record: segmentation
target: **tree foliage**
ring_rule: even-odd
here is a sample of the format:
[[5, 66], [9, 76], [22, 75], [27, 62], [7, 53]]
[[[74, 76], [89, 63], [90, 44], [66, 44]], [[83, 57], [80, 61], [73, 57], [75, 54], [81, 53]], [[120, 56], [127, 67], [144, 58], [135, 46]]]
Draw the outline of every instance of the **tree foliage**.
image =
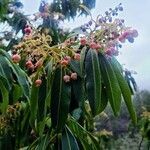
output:
[[[115, 116], [119, 116], [121, 101], [124, 99], [134, 125], [137, 121], [136, 116], [132, 102], [132, 94], [128, 84], [124, 77], [121, 66], [116, 58], [119, 49], [120, 39], [123, 35], [124, 40], [128, 40], [137, 36], [136, 31], [130, 28], [124, 26], [122, 20], [109, 21], [114, 11], [122, 10], [121, 3], [113, 10], [112, 10], [102, 18], [92, 19], [80, 28], [88, 36], [80, 38], [77, 34], [69, 35], [61, 30], [52, 27], [48, 21], [49, 26], [45, 26], [34, 28], [21, 12], [13, 12], [13, 17], [9, 18], [8, 22], [14, 29], [16, 35], [22, 29], [23, 36], [16, 43], [12, 42], [12, 46], [8, 46], [4, 49], [0, 49], [0, 110], [0, 149], [17, 149], [21, 148], [28, 149], [74, 149], [99, 150], [101, 147], [99, 139], [94, 134], [95, 131], [93, 118], [103, 112], [109, 103]], [[52, 11], [56, 10], [67, 17], [74, 17], [81, 2], [72, 0], [70, 1], [54, 1], [50, 7]], [[45, 19], [56, 21], [47, 8], [48, 4], [42, 3], [40, 7], [40, 11], [36, 17], [42, 17], [44, 25]], [[94, 8], [94, 1], [82, 1], [89, 8]], [[84, 10], [87, 11], [86, 6]]]

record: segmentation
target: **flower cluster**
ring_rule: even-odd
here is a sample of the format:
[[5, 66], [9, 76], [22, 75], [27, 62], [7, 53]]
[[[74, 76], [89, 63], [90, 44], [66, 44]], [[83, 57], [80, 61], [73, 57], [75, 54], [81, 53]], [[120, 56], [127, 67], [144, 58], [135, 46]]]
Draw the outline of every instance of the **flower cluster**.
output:
[[28, 25], [24, 28], [25, 34], [22, 41], [17, 45], [15, 45], [13, 50], [12, 53], [12, 61], [15, 63], [19, 63], [23, 64], [26, 69], [27, 73], [29, 74], [31, 78], [35, 78], [36, 73], [39, 73], [38, 79], [35, 82], [35, 86], [38, 87], [42, 84], [42, 80], [41, 79], [42, 75], [46, 73], [45, 67], [47, 63], [47, 60], [55, 62], [53, 67], [55, 68], [59, 65], [65, 68], [66, 68], [66, 75], [63, 78], [65, 82], [69, 82], [72, 80], [76, 80], [77, 78], [77, 73], [72, 71], [68, 69], [67, 68], [69, 65], [71, 60], [79, 61], [80, 59], [80, 54], [75, 51], [71, 46], [70, 44], [66, 44], [67, 42], [66, 43], [67, 39], [65, 42], [58, 45], [50, 46], [52, 41], [51, 36], [48, 35], [44, 33], [41, 34], [40, 31], [34, 30]]
[[[115, 7], [115, 9], [110, 8], [108, 11], [106, 11], [104, 15], [98, 15], [97, 20], [96, 18], [96, 22], [91, 16], [91, 20], [87, 23], [81, 26], [81, 30], [84, 32], [91, 28], [93, 26], [96, 28], [100, 26], [105, 23], [111, 23], [113, 21], [113, 17], [116, 16], [118, 16], [119, 11], [123, 11], [123, 8], [121, 2], [119, 5]], [[124, 23], [124, 19], [122, 19], [118, 22], [121, 27]]]
[[[15, 46], [12, 54], [12, 59], [14, 63], [18, 63], [21, 61], [25, 62], [24, 65], [29, 73], [33, 76], [33, 73], [35, 76], [35, 72], [39, 72], [39, 68], [41, 71], [45, 68], [42, 66], [46, 66], [47, 60], [54, 62], [54, 68], [59, 65], [67, 69], [66, 74], [63, 78], [65, 82], [70, 82], [71, 79], [76, 81], [78, 74], [69, 70], [69, 65], [72, 60], [76, 61], [80, 61], [80, 53], [83, 48], [96, 50], [96, 51], [110, 57], [113, 56], [117, 56], [119, 53], [119, 48], [121, 48], [123, 43], [127, 40], [132, 43], [134, 42], [134, 38], [138, 36], [137, 30], [125, 26], [124, 20], [116, 18], [113, 21], [112, 16], [117, 16], [119, 11], [123, 11], [123, 7], [120, 3], [115, 9], [109, 9], [109, 11], [106, 11], [104, 16], [99, 15], [96, 20], [91, 19], [88, 23], [81, 27], [83, 31], [87, 31], [89, 33], [84, 36], [80, 38], [78, 36], [67, 39], [64, 42], [57, 45], [52, 45], [52, 40], [51, 36], [36, 30], [33, 30], [28, 24], [24, 30], [25, 34], [23, 40], [19, 44]], [[35, 82], [36, 87], [41, 86], [42, 82], [39, 74], [39, 78]]]
[[123, 43], [127, 40], [131, 43], [133, 43], [135, 38], [139, 35], [138, 34], [137, 30], [125, 26], [125, 22], [124, 19], [114, 18], [113, 20], [113, 16], [117, 16], [119, 11], [123, 11], [123, 8], [121, 3], [113, 9], [110, 8], [109, 11], [106, 11], [104, 16], [100, 15], [98, 16], [96, 20], [94, 20], [91, 16], [91, 20], [87, 23], [80, 27], [83, 32], [89, 33], [89, 36], [83, 37], [82, 37], [80, 41], [81, 45], [85, 45], [93, 49], [95, 49], [107, 55], [112, 56], [112, 55], [117, 56], [119, 53], [119, 48], [121, 48]]

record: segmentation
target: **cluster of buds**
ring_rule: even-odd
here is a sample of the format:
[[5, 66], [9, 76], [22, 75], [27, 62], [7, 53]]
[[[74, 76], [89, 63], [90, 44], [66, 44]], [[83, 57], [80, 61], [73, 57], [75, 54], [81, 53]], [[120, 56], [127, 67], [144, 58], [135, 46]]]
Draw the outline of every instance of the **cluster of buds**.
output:
[[38, 62], [37, 60], [35, 64], [30, 60], [29, 59], [26, 63], [26, 68], [32, 71], [34, 71], [34, 70], [42, 67], [43, 63], [42, 59], [39, 59]]
[[[15, 54], [13, 54], [12, 59], [14, 63], [18, 63], [23, 57], [27, 69], [34, 74], [37, 70], [43, 66], [47, 60], [52, 60], [54, 63], [54, 69], [58, 65], [65, 67], [69, 65], [72, 60], [80, 61], [80, 52], [83, 47], [90, 48], [106, 55], [111, 56], [116, 56], [119, 54], [119, 50], [122, 46], [121, 44], [127, 40], [132, 43], [134, 42], [134, 38], [138, 36], [137, 30], [126, 27], [123, 19], [115, 18], [113, 21], [112, 16], [117, 16], [119, 11], [123, 11], [123, 7], [120, 3], [115, 9], [111, 9], [105, 12], [105, 16], [99, 15], [96, 20], [91, 19], [87, 24], [81, 26], [82, 30], [89, 32], [86, 37], [80, 38], [80, 43], [78, 36], [68, 39], [64, 42], [57, 45], [51, 46], [52, 39], [50, 36], [35, 30], [33, 32], [31, 27], [27, 25], [25, 29], [25, 36], [30, 36], [30, 38], [24, 38], [22, 42], [14, 48], [15, 50]], [[65, 82], [70, 82], [71, 79], [76, 81], [77, 75], [75, 72], [70, 75], [65, 75], [63, 78]], [[41, 13], [48, 12], [47, 5], [43, 4], [41, 7]], [[36, 79], [35, 84], [38, 88], [42, 83], [42, 79]], [[77, 44], [81, 44], [78, 48]], [[43, 67], [41, 70], [45, 68]]]
[[[81, 26], [81, 30], [84, 32], [89, 31], [87, 30], [91, 29], [92, 26], [94, 26], [94, 28], [97, 28], [104, 24], [109, 23], [111, 23], [113, 21], [113, 17], [116, 16], [118, 16], [119, 11], [123, 11], [123, 8], [121, 2], [119, 5], [114, 8], [115, 9], [109, 8], [108, 12], [107, 10], [104, 15], [98, 15], [98, 16], [96, 20], [96, 21], [92, 19], [87, 23], [85, 23], [85, 24]], [[122, 19], [120, 22], [120, 26], [122, 26], [124, 24], [124, 20]]]
[[72, 73], [71, 73], [70, 77], [69, 75], [65, 75], [63, 78], [64, 82], [68, 83], [69, 82], [72, 80], [77, 80], [77, 73], [76, 72]]
[[138, 34], [137, 30], [133, 29], [130, 28], [125, 26], [124, 19], [120, 19], [116, 18], [114, 19], [111, 17], [116, 16], [117, 16], [119, 11], [123, 11], [123, 8], [121, 3], [113, 9], [110, 8], [109, 11], [106, 11], [104, 16], [100, 15], [99, 15], [95, 21], [93, 18], [87, 23], [82, 26], [81, 27], [81, 28], [84, 33], [85, 30], [88, 34], [89, 32], [89, 36], [83, 37], [80, 39], [80, 45], [89, 47], [89, 48], [97, 50], [97, 51], [110, 56], [117, 56], [119, 53], [119, 48], [121, 48], [123, 43], [127, 40], [131, 43], [133, 43], [135, 38], [139, 35]]
[[97, 50], [101, 48], [102, 48], [101, 45], [95, 42], [90, 40], [89, 42], [85, 37], [82, 37], [80, 40], [80, 44], [83, 46], [88, 46], [92, 49], [96, 49]]
[[124, 43], [126, 39], [131, 43], [135, 42], [134, 41], [134, 37], [135, 39], [138, 35], [138, 34], [137, 30], [133, 29], [129, 29], [125, 31], [119, 36], [119, 41], [122, 43]]
[[60, 62], [61, 65], [66, 67], [69, 63], [71, 61], [71, 57], [69, 56], [65, 56]]

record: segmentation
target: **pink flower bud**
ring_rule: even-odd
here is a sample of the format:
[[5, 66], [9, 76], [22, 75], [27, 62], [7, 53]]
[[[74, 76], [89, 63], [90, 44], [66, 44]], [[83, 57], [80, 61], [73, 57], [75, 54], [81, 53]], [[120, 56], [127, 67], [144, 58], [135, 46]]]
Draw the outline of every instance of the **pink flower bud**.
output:
[[80, 59], [80, 54], [76, 53], [74, 56], [74, 59], [79, 61]]
[[65, 75], [63, 78], [63, 79], [66, 83], [70, 82], [70, 76], [69, 75]]
[[16, 54], [12, 56], [12, 60], [14, 63], [18, 63], [21, 59], [21, 56], [17, 54]]
[[26, 28], [24, 30], [25, 34], [29, 35], [32, 31], [31, 27]]
[[42, 84], [42, 80], [41, 79], [37, 79], [35, 82], [36, 87], [38, 87]]
[[95, 49], [97, 49], [97, 50], [103, 47], [99, 44], [97, 44]]
[[90, 48], [92, 49], [96, 49], [97, 48], [97, 44], [95, 42], [91, 42], [93, 43], [90, 43]]
[[71, 79], [76, 80], [77, 80], [77, 73], [71, 73]]
[[68, 60], [63, 59], [60, 63], [61, 65], [66, 66], [69, 64]]
[[82, 44], [80, 45], [84, 45], [83, 46], [87, 44], [87, 42], [86, 38], [81, 38], [80, 43]]
[[121, 43], [124, 43], [125, 41], [125, 37], [122, 35], [120, 35], [119, 38], [118, 38]]
[[70, 56], [66, 56], [63, 58], [69, 62], [71, 61], [71, 57]]
[[33, 65], [32, 61], [28, 60], [26, 63], [26, 66], [28, 69], [33, 68], [34, 65]]

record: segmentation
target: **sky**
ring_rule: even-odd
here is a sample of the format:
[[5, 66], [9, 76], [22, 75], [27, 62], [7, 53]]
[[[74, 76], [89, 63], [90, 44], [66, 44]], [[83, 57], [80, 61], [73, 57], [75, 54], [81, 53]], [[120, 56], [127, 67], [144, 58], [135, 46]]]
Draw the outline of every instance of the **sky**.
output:
[[[123, 12], [119, 13], [119, 18], [125, 19], [125, 22], [126, 26], [132, 27], [138, 30], [139, 34], [138, 38], [136, 38], [134, 43], [132, 44], [127, 42], [122, 46], [124, 47], [120, 50], [120, 54], [118, 58], [118, 59], [121, 64], [125, 64], [125, 68], [136, 71], [138, 73], [135, 75], [133, 75], [135, 79], [140, 90], [146, 89], [150, 91], [150, 37], [150, 0], [96, 0], [96, 8], [91, 11], [94, 18], [95, 16], [95, 19], [98, 14], [102, 14], [110, 8], [114, 8], [116, 6], [120, 3], [122, 3], [124, 10]], [[24, 10], [26, 14], [32, 14], [38, 11], [39, 3], [40, 5], [40, 0], [22, 0], [22, 1], [24, 5]], [[63, 24], [64, 27], [68, 27], [73, 28], [77, 27], [89, 21], [89, 17], [82, 16], [75, 19], [74, 22], [72, 19], [70, 22], [66, 21]]]

